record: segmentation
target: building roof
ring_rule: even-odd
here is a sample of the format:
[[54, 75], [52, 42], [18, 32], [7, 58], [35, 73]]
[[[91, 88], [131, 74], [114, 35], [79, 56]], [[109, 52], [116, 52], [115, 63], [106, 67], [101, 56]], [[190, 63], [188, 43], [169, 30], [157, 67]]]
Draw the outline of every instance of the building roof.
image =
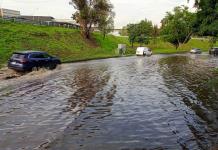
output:
[[30, 20], [43, 21], [51, 21], [55, 18], [51, 16], [28, 16], [22, 15], [18, 17], [21, 18]]
[[9, 9], [4, 8], [0, 8], [1, 10], [10, 11], [19, 12], [21, 11]]
[[54, 19], [53, 22], [60, 23], [65, 23], [69, 24], [78, 25], [79, 27], [79, 25], [75, 20], [71, 19]]

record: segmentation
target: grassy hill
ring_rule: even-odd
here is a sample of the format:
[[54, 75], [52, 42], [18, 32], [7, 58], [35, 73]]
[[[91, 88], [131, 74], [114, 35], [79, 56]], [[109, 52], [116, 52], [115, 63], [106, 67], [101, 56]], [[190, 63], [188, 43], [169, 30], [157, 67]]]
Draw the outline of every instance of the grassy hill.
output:
[[[92, 33], [93, 40], [85, 40], [80, 34], [80, 30], [62, 28], [58, 27], [35, 26], [27, 24], [22, 24], [10, 22], [7, 22], [0, 20], [0, 65], [5, 64], [10, 56], [14, 51], [27, 50], [41, 50], [46, 51], [53, 55], [60, 57], [63, 62], [67, 62], [99, 58], [114, 57], [118, 55], [115, 52], [118, 43], [127, 44], [127, 54], [135, 54], [135, 48], [131, 48], [127, 37], [116, 37], [109, 34], [104, 41], [100, 33]], [[147, 45], [152, 48], [156, 54], [159, 53], [171, 53], [186, 52], [193, 47], [198, 47], [208, 51], [209, 48], [208, 41], [195, 40], [191, 40], [188, 44], [183, 45], [179, 50], [175, 50], [173, 46], [168, 43], [158, 40], [156, 44], [150, 43], [152, 44]], [[135, 47], [139, 45], [136, 43]]]
[[[81, 35], [79, 30], [71, 29], [56, 27], [36, 26], [25, 24], [21, 24], [9, 22], [5, 22], [0, 19], [0, 65], [6, 62], [10, 56], [14, 51], [29, 50], [41, 50], [46, 51], [53, 55], [57, 56], [61, 58], [63, 62], [72, 61], [91, 59], [99, 58], [112, 57], [117, 55], [115, 51], [117, 47], [117, 44], [122, 43], [129, 45], [128, 38], [124, 37], [117, 37], [109, 35], [103, 40], [101, 33], [94, 33], [93, 40], [89, 41], [84, 39]], [[128, 47], [127, 55], [134, 53], [131, 48]]]

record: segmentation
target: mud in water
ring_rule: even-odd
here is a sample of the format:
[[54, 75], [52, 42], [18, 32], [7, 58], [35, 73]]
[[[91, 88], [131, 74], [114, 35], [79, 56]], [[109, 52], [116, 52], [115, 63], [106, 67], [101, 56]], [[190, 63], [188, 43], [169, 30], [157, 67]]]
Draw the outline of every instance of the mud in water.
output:
[[14, 71], [14, 70], [9, 69], [5, 67], [5, 68], [0, 69], [0, 81], [5, 80], [16, 78], [21, 76], [25, 74], [23, 73]]
[[82, 149], [87, 150], [113, 150], [172, 149], [209, 150], [218, 149], [218, 75], [213, 69], [218, 66], [218, 58], [205, 55], [190, 55], [157, 55], [150, 57], [137, 57], [121, 58], [84, 62], [64, 65], [60, 68], [53, 71], [48, 71], [42, 70], [38, 72], [33, 72], [18, 78], [0, 81], [0, 150], [15, 149], [23, 149], [78, 150]]

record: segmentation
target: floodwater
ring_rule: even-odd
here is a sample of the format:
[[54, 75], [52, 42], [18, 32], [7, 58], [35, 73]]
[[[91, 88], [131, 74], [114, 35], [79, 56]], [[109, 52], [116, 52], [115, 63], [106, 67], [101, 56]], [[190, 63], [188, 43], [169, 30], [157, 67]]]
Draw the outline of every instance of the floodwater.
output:
[[172, 150], [188, 149], [193, 150], [218, 150], [218, 74], [213, 71], [214, 67], [218, 67], [218, 58], [212, 57], [205, 54], [201, 55], [187, 55], [157, 55], [150, 57], [130, 57], [91, 61], [71, 64], [66, 64], [53, 72], [48, 71], [34, 72], [15, 79], [0, 81], [0, 150], [30, 150], [34, 149], [65, 150], [142, 150], [148, 149], [161, 150], [163, 149]]

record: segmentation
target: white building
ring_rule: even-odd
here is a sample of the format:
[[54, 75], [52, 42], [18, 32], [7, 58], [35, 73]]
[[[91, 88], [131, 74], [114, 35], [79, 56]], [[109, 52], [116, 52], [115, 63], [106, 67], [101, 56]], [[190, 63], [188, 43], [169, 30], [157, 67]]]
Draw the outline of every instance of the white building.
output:
[[0, 16], [1, 18], [6, 17], [16, 17], [20, 16], [20, 11], [7, 9], [3, 8], [0, 8]]

